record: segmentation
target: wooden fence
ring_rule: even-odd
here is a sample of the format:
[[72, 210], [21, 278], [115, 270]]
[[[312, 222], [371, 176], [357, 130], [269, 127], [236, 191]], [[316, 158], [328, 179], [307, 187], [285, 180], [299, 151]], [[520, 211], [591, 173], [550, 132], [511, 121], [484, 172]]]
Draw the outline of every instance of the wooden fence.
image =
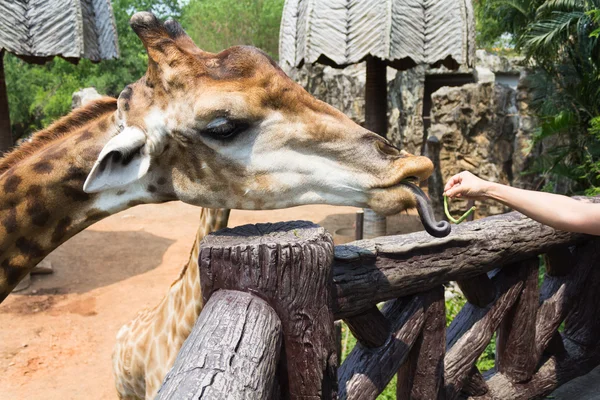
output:
[[[201, 281], [205, 307], [159, 392], [158, 399], [374, 399], [398, 373], [397, 399], [540, 399], [562, 384], [591, 370], [600, 363], [600, 270], [600, 238], [557, 231], [514, 212], [459, 225], [447, 238], [434, 239], [423, 232], [358, 241], [334, 248], [330, 235], [322, 227], [302, 221], [244, 226], [215, 233], [204, 239], [200, 255]], [[468, 301], [446, 329], [444, 284], [456, 280]], [[340, 367], [334, 320], [344, 319], [359, 342]], [[495, 368], [482, 375], [474, 364], [497, 332]], [[544, 255], [546, 272], [541, 284], [538, 278], [540, 255]], [[600, 202], [596, 197], [581, 200]], [[375, 305], [385, 301], [381, 311]]]

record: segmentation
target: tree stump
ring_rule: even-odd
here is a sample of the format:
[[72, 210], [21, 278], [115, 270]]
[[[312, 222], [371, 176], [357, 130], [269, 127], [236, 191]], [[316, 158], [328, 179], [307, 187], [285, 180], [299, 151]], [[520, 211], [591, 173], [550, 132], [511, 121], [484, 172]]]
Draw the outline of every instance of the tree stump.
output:
[[225, 229], [207, 236], [202, 243], [200, 253], [200, 270], [203, 299], [205, 304], [216, 291], [222, 289], [246, 291], [259, 296], [271, 305], [281, 320], [283, 333], [283, 351], [278, 373], [278, 382], [281, 389], [282, 398], [299, 399], [332, 399], [337, 395], [337, 357], [330, 288], [333, 253], [332, 237], [322, 228], [309, 222], [296, 221], [272, 224], [247, 225], [231, 229]]
[[174, 366], [168, 374], [157, 396], [157, 400], [174, 399], [180, 400], [213, 399], [254, 399], [259, 400], [271, 398], [281, 341], [281, 323], [274, 310], [264, 300], [247, 293], [223, 290], [216, 293], [206, 305], [199, 317], [192, 332], [184, 344], [177, 358]]

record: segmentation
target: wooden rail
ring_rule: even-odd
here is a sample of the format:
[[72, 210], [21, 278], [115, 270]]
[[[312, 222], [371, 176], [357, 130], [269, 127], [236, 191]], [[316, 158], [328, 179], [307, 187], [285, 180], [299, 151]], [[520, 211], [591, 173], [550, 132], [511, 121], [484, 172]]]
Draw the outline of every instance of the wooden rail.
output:
[[[535, 222], [516, 212], [462, 224], [443, 240], [420, 233], [358, 241], [334, 248], [329, 234], [320, 227], [303, 221], [245, 226], [223, 230], [207, 237], [201, 245], [200, 268], [203, 298], [206, 306], [158, 395], [158, 399], [226, 398], [341, 399], [374, 399], [398, 373], [397, 399], [539, 399], [570, 379], [585, 374], [600, 363], [600, 298], [596, 292], [600, 286], [600, 238], [558, 231]], [[447, 329], [445, 321], [444, 283], [457, 280], [468, 301]], [[359, 343], [339, 368], [334, 319], [345, 319]], [[483, 376], [474, 365], [496, 332], [496, 367]], [[540, 255], [544, 256], [546, 271], [542, 284], [538, 284]], [[597, 198], [585, 198], [581, 201], [600, 202]], [[380, 311], [375, 305], [387, 301]]]

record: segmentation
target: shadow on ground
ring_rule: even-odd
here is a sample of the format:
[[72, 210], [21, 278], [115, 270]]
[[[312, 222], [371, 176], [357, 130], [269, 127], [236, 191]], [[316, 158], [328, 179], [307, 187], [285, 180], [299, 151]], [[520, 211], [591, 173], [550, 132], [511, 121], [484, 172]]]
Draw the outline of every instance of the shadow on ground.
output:
[[43, 311], [51, 307], [65, 295], [71, 293], [84, 293], [100, 287], [107, 286], [154, 269], [160, 265], [164, 254], [175, 241], [143, 231], [102, 231], [86, 230], [75, 236], [58, 248], [47, 257], [53, 265], [54, 274], [32, 277], [32, 285], [25, 291], [10, 295], [15, 298], [9, 305], [5, 304], [0, 305], [0, 312], [14, 312], [23, 313]]

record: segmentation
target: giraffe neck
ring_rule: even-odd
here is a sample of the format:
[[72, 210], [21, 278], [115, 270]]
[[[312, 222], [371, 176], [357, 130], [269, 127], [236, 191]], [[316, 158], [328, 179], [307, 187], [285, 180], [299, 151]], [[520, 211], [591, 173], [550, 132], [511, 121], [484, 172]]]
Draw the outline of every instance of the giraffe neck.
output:
[[[201, 208], [200, 221], [195, 240], [188, 262], [184, 267], [177, 281], [173, 283], [172, 288], [175, 289], [174, 293], [170, 293], [171, 297], [188, 298], [188, 304], [180, 303], [185, 309], [174, 315], [182, 315], [187, 312], [192, 314], [189, 319], [193, 318], [194, 323], [201, 310], [202, 306], [202, 301], [198, 262], [200, 243], [204, 237], [213, 232], [227, 227], [230, 213], [230, 209], [219, 209]], [[193, 307], [188, 307], [190, 301]], [[179, 292], [185, 292], [184, 294]], [[189, 294], [191, 298], [187, 296]]]
[[[0, 301], [1, 303], [21, 279], [42, 259], [66, 240], [90, 225], [109, 215], [131, 206], [134, 201], [138, 204], [149, 201], [148, 194], [129, 189], [122, 193], [105, 192], [98, 194], [88, 194], [83, 191], [83, 184], [104, 144], [119, 131], [114, 110], [90, 119], [87, 123], [75, 124], [72, 128], [73, 132], [59, 132], [56, 138], [45, 140], [44, 131], [30, 143], [15, 151], [25, 153], [8, 155], [14, 159], [0, 176]], [[64, 121], [58, 121], [56, 129], [63, 128], [68, 124], [68, 116]], [[40, 142], [39, 148], [31, 149], [36, 139]]]

